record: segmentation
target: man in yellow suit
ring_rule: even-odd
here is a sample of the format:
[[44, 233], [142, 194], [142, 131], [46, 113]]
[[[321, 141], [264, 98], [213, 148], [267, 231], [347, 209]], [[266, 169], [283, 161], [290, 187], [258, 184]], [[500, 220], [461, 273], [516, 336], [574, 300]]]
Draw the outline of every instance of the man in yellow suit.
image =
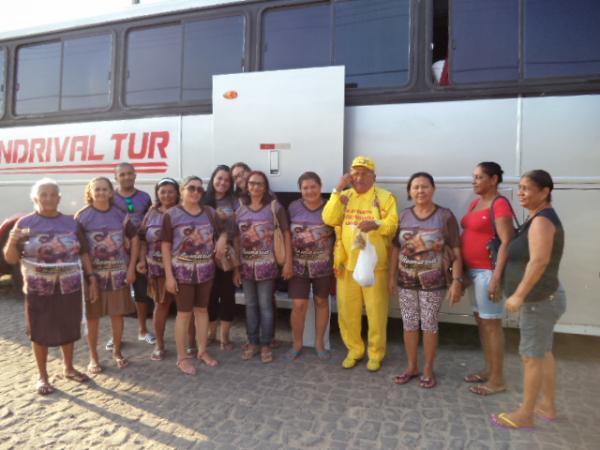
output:
[[[351, 369], [365, 356], [365, 345], [361, 336], [362, 309], [364, 303], [368, 321], [368, 358], [367, 369], [373, 372], [379, 370], [386, 351], [386, 333], [389, 303], [389, 297], [387, 280], [390, 246], [398, 225], [398, 218], [396, 200], [390, 192], [375, 186], [375, 162], [368, 157], [358, 156], [352, 161], [351, 173], [343, 175], [323, 210], [323, 220], [328, 225], [341, 228], [341, 236], [342, 252], [345, 256], [342, 269], [337, 271], [337, 292], [339, 325], [344, 343], [348, 349], [348, 353], [342, 364], [343, 368]], [[359, 250], [352, 247], [358, 231], [366, 232], [369, 241], [375, 246], [378, 260], [375, 269], [375, 283], [368, 287], [362, 287], [353, 278], [353, 272], [358, 258]], [[345, 189], [349, 184], [353, 187]]]

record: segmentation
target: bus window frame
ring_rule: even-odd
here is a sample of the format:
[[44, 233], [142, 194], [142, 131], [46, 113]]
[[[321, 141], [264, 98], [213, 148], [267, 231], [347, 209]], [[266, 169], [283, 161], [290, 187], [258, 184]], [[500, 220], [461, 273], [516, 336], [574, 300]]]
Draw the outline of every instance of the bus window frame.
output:
[[[418, 81], [417, 54], [415, 46], [418, 45], [418, 33], [419, 29], [418, 18], [418, 0], [409, 0], [409, 34], [408, 57], [408, 76], [407, 83], [401, 86], [393, 86], [373, 88], [351, 88], [345, 87], [345, 99], [346, 105], [354, 103], [351, 100], [362, 99], [370, 99], [376, 97], [383, 97], [392, 94], [400, 94], [408, 92], [414, 89]], [[255, 70], [259, 72], [263, 71], [262, 51], [263, 45], [263, 18], [265, 13], [273, 9], [289, 9], [321, 3], [330, 5], [332, 12], [331, 16], [332, 32], [335, 25], [334, 20], [334, 7], [338, 0], [305, 0], [300, 2], [288, 0], [264, 4], [258, 8], [257, 12], [255, 36], [257, 45], [254, 45], [255, 53]]]
[[[12, 99], [10, 107], [11, 117], [17, 121], [32, 119], [39, 119], [49, 117], [63, 117], [67, 119], [74, 116], [78, 116], [84, 113], [101, 113], [110, 111], [114, 107], [114, 102], [116, 66], [116, 57], [118, 44], [116, 31], [114, 25], [107, 25], [89, 30], [82, 30], [68, 31], [54, 37], [58, 32], [35, 39], [27, 40], [23, 39], [14, 43], [12, 83]], [[61, 110], [62, 86], [64, 51], [64, 42], [70, 40], [87, 38], [96, 36], [110, 36], [111, 40], [111, 54], [109, 67], [111, 75], [108, 94], [108, 105], [100, 108], [85, 108], [69, 110]], [[59, 104], [59, 108], [57, 111], [29, 114], [17, 114], [16, 109], [16, 103], [17, 99], [16, 92], [18, 69], [18, 55], [20, 48], [46, 44], [58, 41], [61, 45]]]
[[9, 93], [8, 84], [8, 50], [6, 46], [2, 45], [0, 48], [0, 53], [3, 57], [3, 64], [0, 70], [2, 75], [3, 85], [0, 94], [2, 97], [2, 104], [0, 108], [0, 120], [4, 118], [6, 111], [6, 107], [8, 100], [8, 91]]
[[[123, 38], [120, 65], [121, 69], [120, 80], [121, 93], [118, 97], [118, 105], [123, 112], [140, 112], [158, 109], [169, 111], [173, 110], [180, 113], [179, 108], [198, 108], [200, 113], [212, 113], [212, 98], [207, 101], [182, 101], [163, 103], [155, 103], [140, 105], [128, 105], [125, 100], [127, 89], [126, 90], [128, 51], [128, 40], [130, 32], [172, 25], [180, 25], [182, 34], [181, 63], [181, 81], [183, 81], [184, 34], [184, 28], [187, 23], [232, 17], [243, 17], [243, 23], [244, 48], [242, 53], [244, 65], [241, 72], [248, 72], [250, 68], [251, 45], [249, 45], [251, 34], [251, 16], [248, 9], [240, 8], [238, 4], [236, 8], [221, 8], [214, 10], [202, 11], [192, 14], [179, 13], [173, 16], [158, 18], [150, 18], [135, 25], [126, 26], [122, 32]], [[183, 88], [181, 83], [180, 90]]]

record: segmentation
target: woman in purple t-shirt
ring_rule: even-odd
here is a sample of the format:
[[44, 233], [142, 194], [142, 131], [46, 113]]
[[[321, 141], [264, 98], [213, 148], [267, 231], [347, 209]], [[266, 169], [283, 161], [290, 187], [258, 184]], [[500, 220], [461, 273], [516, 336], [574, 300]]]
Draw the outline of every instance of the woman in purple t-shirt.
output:
[[243, 352], [242, 359], [248, 360], [254, 357], [260, 350], [262, 363], [270, 363], [273, 359], [271, 348], [274, 330], [273, 285], [279, 271], [274, 252], [274, 219], [276, 218], [284, 236], [286, 259], [282, 272], [283, 279], [289, 279], [292, 275], [292, 252], [288, 221], [284, 208], [275, 200], [271, 199], [268, 180], [264, 172], [254, 171], [248, 176], [246, 192], [241, 199], [242, 204], [236, 212], [236, 220], [239, 232], [239, 244], [241, 260], [241, 273], [234, 274], [234, 281], [236, 285], [242, 284], [246, 303], [246, 325], [249, 344]]
[[[123, 316], [136, 312], [130, 292], [130, 286], [135, 280], [135, 267], [139, 250], [139, 239], [134, 226], [127, 219], [125, 214], [112, 203], [114, 190], [111, 181], [104, 177], [98, 177], [91, 180], [86, 187], [85, 194], [86, 207], [78, 212], [75, 217], [86, 236], [94, 270], [97, 275], [101, 292], [99, 301], [86, 303], [89, 330], [88, 339], [90, 354], [89, 372], [95, 374], [102, 371], [97, 351], [97, 344], [99, 328], [99, 319], [108, 314], [111, 318], [113, 341], [113, 357], [119, 368], [127, 367], [128, 362], [121, 352], [121, 343], [124, 325]], [[131, 251], [129, 255], [125, 248], [125, 238], [130, 239]]]
[[291, 203], [288, 208], [292, 240], [293, 256], [293, 277], [289, 280], [288, 291], [289, 295], [293, 300], [293, 307], [291, 315], [291, 323], [293, 338], [293, 347], [286, 353], [286, 358], [291, 361], [295, 359], [300, 355], [303, 344], [303, 334], [311, 285], [315, 302], [315, 313], [316, 336], [315, 347], [319, 359], [326, 360], [330, 358], [330, 353], [324, 348], [324, 338], [329, 320], [329, 305], [328, 301], [333, 272], [332, 265], [332, 255], [334, 239], [333, 229], [323, 223], [322, 214], [324, 203], [321, 194], [321, 179], [315, 172], [306, 172], [297, 179], [302, 198]]
[[155, 187], [155, 203], [144, 217], [138, 232], [141, 243], [139, 259], [137, 266], [137, 271], [148, 276], [148, 295], [155, 301], [154, 318], [154, 327], [156, 334], [155, 348], [151, 355], [151, 360], [158, 361], [163, 360], [165, 353], [164, 334], [168, 315], [174, 296], [165, 290], [165, 273], [163, 263], [160, 235], [165, 212], [180, 202], [179, 185], [174, 179], [166, 177], [159, 180]]
[[195, 322], [196, 340], [198, 348], [197, 359], [211, 367], [218, 366], [218, 361], [207, 352], [208, 324], [208, 315], [207, 308], [215, 274], [215, 264], [214, 260], [215, 242], [219, 232], [216, 225], [216, 213], [211, 207], [200, 204], [204, 192], [201, 179], [195, 176], [188, 176], [180, 184], [181, 203], [165, 213], [160, 237], [167, 291], [175, 295], [177, 314], [175, 332], [177, 351], [177, 366], [185, 375], [196, 375], [196, 370], [186, 352], [186, 340], [192, 314]]

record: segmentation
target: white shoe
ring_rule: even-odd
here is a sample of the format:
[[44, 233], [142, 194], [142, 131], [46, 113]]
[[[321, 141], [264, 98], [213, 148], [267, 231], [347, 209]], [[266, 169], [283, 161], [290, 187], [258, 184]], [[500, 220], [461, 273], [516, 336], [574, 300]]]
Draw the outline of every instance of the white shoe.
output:
[[108, 351], [112, 351], [114, 349], [114, 345], [113, 340], [111, 337], [108, 342], [106, 344], [105, 349]]
[[156, 338], [153, 333], [149, 332], [148, 332], [144, 335], [138, 335], [138, 340], [146, 342], [147, 344], [154, 345], [156, 342]]

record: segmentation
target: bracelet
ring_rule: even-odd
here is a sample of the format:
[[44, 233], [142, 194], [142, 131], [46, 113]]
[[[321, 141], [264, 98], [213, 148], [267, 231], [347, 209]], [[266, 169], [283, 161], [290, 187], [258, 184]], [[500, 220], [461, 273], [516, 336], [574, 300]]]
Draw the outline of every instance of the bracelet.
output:
[[452, 279], [454, 280], [452, 281], [457, 281], [461, 284], [464, 284], [464, 280], [463, 277], [457, 277]]

